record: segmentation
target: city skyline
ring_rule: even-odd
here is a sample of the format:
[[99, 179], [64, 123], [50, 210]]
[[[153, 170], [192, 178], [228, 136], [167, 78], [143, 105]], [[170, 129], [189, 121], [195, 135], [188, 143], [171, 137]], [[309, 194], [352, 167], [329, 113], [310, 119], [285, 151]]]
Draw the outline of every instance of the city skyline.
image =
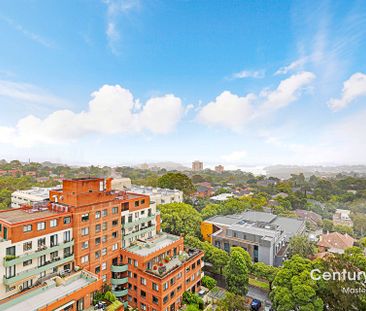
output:
[[106, 0], [89, 2], [79, 1], [69, 11], [69, 3], [47, 3], [36, 1], [27, 4], [27, 10], [23, 10], [22, 2], [1, 2], [0, 29], [3, 36], [0, 60], [0, 158], [82, 164], [117, 165], [172, 161], [189, 165], [198, 158], [210, 167], [221, 164], [228, 168], [277, 164], [311, 165], [366, 164], [366, 147], [363, 136], [366, 131], [366, 52], [366, 11], [361, 2], [318, 3], [282, 2], [236, 2], [229, 5], [218, 2], [111, 1]]

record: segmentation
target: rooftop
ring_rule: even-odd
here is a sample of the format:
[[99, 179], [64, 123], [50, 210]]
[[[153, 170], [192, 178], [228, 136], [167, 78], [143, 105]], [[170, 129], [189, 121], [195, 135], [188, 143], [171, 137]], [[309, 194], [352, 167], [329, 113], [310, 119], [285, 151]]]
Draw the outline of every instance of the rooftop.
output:
[[147, 256], [159, 250], [164, 248], [180, 239], [180, 237], [165, 233], [160, 233], [149, 239], [143, 240], [145, 241], [140, 240], [134, 245], [127, 248], [127, 251], [136, 254], [140, 256]]
[[170, 194], [181, 193], [181, 191], [176, 189], [158, 188], [135, 185], [132, 185], [130, 190], [129, 191], [137, 193], [152, 195], [155, 194]]
[[22, 195], [38, 197], [42, 199], [48, 199], [49, 197], [49, 191], [52, 190], [60, 189], [61, 187], [62, 186], [57, 186], [55, 187], [48, 188], [34, 187], [30, 188], [32, 189], [22, 190], [18, 190], [12, 193], [13, 196]]
[[285, 231], [287, 239], [300, 232], [304, 225], [304, 221], [292, 218], [281, 217], [274, 214], [251, 210], [239, 214], [220, 216], [215, 216], [208, 219], [205, 221], [219, 226], [224, 226], [233, 230], [267, 236], [275, 236], [280, 231]]
[[26, 208], [12, 209], [1, 211], [0, 212], [0, 219], [12, 224], [18, 223], [26, 221], [30, 221], [34, 220], [41, 219], [48, 217], [53, 216], [60, 214], [60, 212], [49, 210], [48, 207], [42, 207], [38, 208]]
[[47, 306], [52, 303], [79, 290], [96, 281], [98, 279], [93, 275], [84, 271], [80, 271], [64, 280], [58, 277], [61, 282], [61, 284], [55, 279], [47, 281], [45, 286], [43, 286], [33, 289], [27, 291], [18, 296], [11, 299], [0, 305], [0, 310], [21, 310], [34, 311]]

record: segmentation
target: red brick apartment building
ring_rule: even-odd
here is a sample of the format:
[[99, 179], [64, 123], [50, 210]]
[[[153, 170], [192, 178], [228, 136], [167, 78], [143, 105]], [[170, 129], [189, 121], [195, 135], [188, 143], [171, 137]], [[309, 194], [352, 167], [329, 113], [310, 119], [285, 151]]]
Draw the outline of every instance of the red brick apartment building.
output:
[[160, 232], [160, 215], [154, 203], [150, 203], [150, 196], [113, 190], [111, 184], [112, 179], [92, 178], [80, 179], [64, 180], [62, 189], [50, 191], [50, 201], [8, 210], [0, 211], [0, 255], [3, 259], [0, 263], [0, 310], [83, 310], [89, 308], [93, 302], [93, 293], [102, 289], [104, 285], [110, 285], [114, 293], [126, 308], [128, 304], [141, 310], [157, 311], [176, 310], [180, 307], [182, 294], [186, 290], [198, 291], [200, 287], [201, 271], [203, 252], [184, 249], [182, 238]]

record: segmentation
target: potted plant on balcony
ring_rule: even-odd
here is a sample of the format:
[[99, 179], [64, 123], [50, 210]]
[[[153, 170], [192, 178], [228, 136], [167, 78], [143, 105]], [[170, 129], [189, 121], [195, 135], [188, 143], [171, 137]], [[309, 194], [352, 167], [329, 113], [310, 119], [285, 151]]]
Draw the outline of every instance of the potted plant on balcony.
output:
[[153, 265], [153, 270], [157, 270], [158, 266], [157, 268], [157, 265]]
[[168, 256], [167, 256], [164, 258], [164, 262], [167, 263], [172, 259]]

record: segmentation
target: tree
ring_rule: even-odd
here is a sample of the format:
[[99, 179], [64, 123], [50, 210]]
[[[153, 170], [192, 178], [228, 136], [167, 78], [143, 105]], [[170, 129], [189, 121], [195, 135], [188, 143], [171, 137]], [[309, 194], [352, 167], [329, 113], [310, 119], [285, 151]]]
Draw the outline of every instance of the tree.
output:
[[323, 311], [324, 302], [317, 294], [318, 287], [316, 281], [311, 279], [310, 272], [313, 268], [313, 263], [309, 260], [296, 255], [289, 260], [285, 261], [283, 266], [276, 275], [272, 284], [272, 290], [270, 295], [275, 311], [304, 310]]
[[329, 232], [333, 231], [333, 223], [332, 221], [328, 219], [324, 219], [323, 222], [323, 232], [328, 232], [329, 230]]
[[184, 310], [187, 311], [199, 311], [200, 309], [195, 305], [188, 305], [186, 309]]
[[224, 268], [227, 264], [229, 260], [229, 256], [224, 250], [217, 248], [208, 242], [203, 242], [198, 239], [198, 238], [191, 236], [185, 236], [185, 244], [193, 248], [201, 249], [204, 253], [204, 261], [209, 263], [212, 264], [212, 267], [214, 271], [219, 273], [222, 274]]
[[203, 299], [196, 294], [189, 291], [185, 291], [183, 294], [183, 303], [188, 305], [192, 305], [202, 310], [204, 306], [204, 304]]
[[162, 188], [177, 189], [182, 191], [186, 195], [194, 194], [195, 188], [190, 178], [184, 174], [180, 173], [167, 173], [159, 178], [158, 181], [158, 186]]
[[218, 304], [218, 308], [215, 310], [222, 311], [245, 311], [249, 310], [245, 301], [245, 299], [243, 296], [232, 294], [234, 293], [227, 292], [224, 298], [219, 301]]
[[307, 236], [302, 235], [298, 235], [293, 237], [292, 237], [289, 242], [289, 256], [290, 258], [295, 255], [299, 255], [303, 257], [307, 258], [314, 255], [316, 250], [315, 246], [309, 240]]
[[366, 237], [364, 237], [359, 240], [360, 245], [364, 248], [366, 248]]
[[336, 225], [333, 227], [333, 231], [334, 231], [338, 232], [342, 234], [346, 234], [353, 235], [354, 232], [353, 231], [352, 227], [347, 226], [343, 225]]
[[255, 276], [257, 277], [266, 279], [270, 284], [272, 283], [276, 275], [279, 270], [279, 268], [272, 266], [264, 264], [266, 263], [261, 262], [257, 262], [252, 265], [251, 273]]
[[206, 275], [202, 278], [201, 282], [202, 280], [202, 285], [210, 290], [214, 288], [215, 286], [216, 288], [217, 282], [217, 281], [211, 277]]
[[248, 288], [248, 283], [249, 279], [248, 276], [249, 270], [246, 256], [242, 253], [246, 251], [239, 247], [232, 247], [230, 253], [230, 257], [229, 261], [227, 265], [224, 269], [224, 274], [226, 279], [227, 287], [230, 292], [234, 294], [243, 296], [247, 294]]
[[183, 203], [170, 203], [168, 204], [158, 205], [161, 213], [162, 225], [162, 230], [175, 235], [184, 235], [200, 236], [200, 226], [202, 219], [200, 213], [194, 209], [191, 205]]

